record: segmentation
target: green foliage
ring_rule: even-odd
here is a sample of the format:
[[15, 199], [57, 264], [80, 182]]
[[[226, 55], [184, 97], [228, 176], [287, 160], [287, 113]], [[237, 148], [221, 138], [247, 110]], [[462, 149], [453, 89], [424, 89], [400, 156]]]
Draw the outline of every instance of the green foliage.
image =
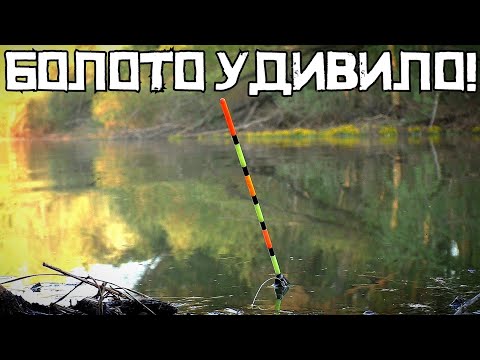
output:
[[330, 136], [343, 136], [347, 137], [352, 136], [356, 136], [360, 135], [361, 132], [359, 128], [351, 124], [347, 125], [340, 126], [325, 130], [322, 135], [329, 137]]
[[21, 119], [16, 123], [19, 129], [15, 128], [9, 130], [14, 134], [18, 132], [19, 135], [24, 136], [25, 132], [23, 129], [28, 128], [27, 133], [34, 136], [41, 135], [54, 131], [54, 127], [50, 119], [48, 106], [45, 105], [49, 98], [43, 98], [39, 99], [31, 99], [27, 101], [22, 112], [19, 117]]
[[420, 136], [422, 133], [422, 128], [419, 126], [408, 126], [407, 131], [410, 136]]
[[91, 119], [92, 89], [91, 88], [84, 92], [56, 92], [51, 95], [48, 101], [48, 119], [51, 127], [59, 131], [66, 131], [74, 129], [83, 123], [90, 121]]
[[381, 126], [378, 131], [378, 134], [382, 136], [389, 137], [395, 137], [398, 135], [398, 131], [396, 127], [394, 126]]
[[342, 109], [340, 112], [343, 116], [348, 110], [352, 110], [353, 106], [353, 102], [350, 98], [346, 97], [344, 93], [340, 92], [319, 92], [314, 89], [313, 85], [303, 88], [302, 91], [294, 93], [293, 97], [284, 97], [280, 95], [275, 96], [275, 103], [286, 115], [295, 117], [308, 119], [310, 121], [314, 120], [327, 121], [333, 117], [337, 119], [336, 114]]
[[430, 127], [428, 127], [427, 132], [432, 135], [437, 135], [441, 133], [442, 132], [442, 128], [439, 126], [434, 125]]

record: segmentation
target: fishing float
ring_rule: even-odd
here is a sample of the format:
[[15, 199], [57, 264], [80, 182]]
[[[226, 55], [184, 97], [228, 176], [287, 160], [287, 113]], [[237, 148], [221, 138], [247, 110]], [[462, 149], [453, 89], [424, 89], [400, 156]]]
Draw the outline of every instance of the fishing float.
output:
[[285, 276], [281, 272], [273, 247], [269, 233], [266, 226], [264, 218], [251, 177], [248, 170], [247, 165], [235, 128], [227, 103], [225, 99], [221, 97], [220, 102], [226, 122], [228, 128], [237, 154], [238, 159], [242, 168], [248, 190], [253, 202], [257, 218], [260, 224], [265, 244], [268, 250], [275, 274], [275, 279], [274, 286], [277, 288], [288, 288], [289, 283]]

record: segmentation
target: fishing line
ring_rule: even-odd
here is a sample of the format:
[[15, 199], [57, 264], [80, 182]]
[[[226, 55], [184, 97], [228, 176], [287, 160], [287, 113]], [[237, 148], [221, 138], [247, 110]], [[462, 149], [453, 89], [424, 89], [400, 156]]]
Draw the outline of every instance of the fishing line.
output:
[[261, 289], [264, 285], [266, 283], [270, 280], [274, 280], [277, 278], [275, 277], [271, 277], [269, 278], [262, 283], [257, 291], [257, 293], [256, 293], [251, 305], [253, 308], [254, 304], [254, 303]]

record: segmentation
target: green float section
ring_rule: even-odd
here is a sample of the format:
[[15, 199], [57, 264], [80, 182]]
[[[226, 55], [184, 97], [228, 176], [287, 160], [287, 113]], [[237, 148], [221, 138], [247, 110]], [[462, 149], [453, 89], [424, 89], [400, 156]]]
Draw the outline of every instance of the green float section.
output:
[[254, 206], [257, 216], [259, 222], [264, 222], [264, 220], [262, 212], [259, 204], [254, 204]]
[[270, 257], [272, 258], [271, 259], [274, 269], [276, 275], [280, 275], [281, 273], [277, 260], [275, 255], [274, 255]]
[[242, 150], [240, 144], [236, 144], [235, 147], [235, 151], [236, 149], [237, 154], [241, 167], [245, 167], [247, 166], [246, 163]]

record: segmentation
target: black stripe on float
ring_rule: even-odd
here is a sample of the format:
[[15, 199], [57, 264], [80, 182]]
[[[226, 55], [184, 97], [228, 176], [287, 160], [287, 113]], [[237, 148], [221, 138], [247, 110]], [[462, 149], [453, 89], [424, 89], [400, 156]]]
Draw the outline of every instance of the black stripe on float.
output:
[[259, 203], [257, 198], [256, 195], [254, 196], [252, 196], [252, 198], [254, 205], [258, 204]]
[[270, 256], [274, 256], [275, 255], [274, 252], [273, 247], [269, 249], [268, 248]]
[[242, 168], [243, 172], [246, 177], [247, 175], [248, 177], [249, 173], [247, 166], [243, 167]]
[[235, 145], [240, 143], [239, 142], [239, 141], [236, 135], [234, 135], [232, 136], [233, 142]]
[[262, 230], [266, 230], [266, 226], [265, 222], [260, 222], [260, 223]]

